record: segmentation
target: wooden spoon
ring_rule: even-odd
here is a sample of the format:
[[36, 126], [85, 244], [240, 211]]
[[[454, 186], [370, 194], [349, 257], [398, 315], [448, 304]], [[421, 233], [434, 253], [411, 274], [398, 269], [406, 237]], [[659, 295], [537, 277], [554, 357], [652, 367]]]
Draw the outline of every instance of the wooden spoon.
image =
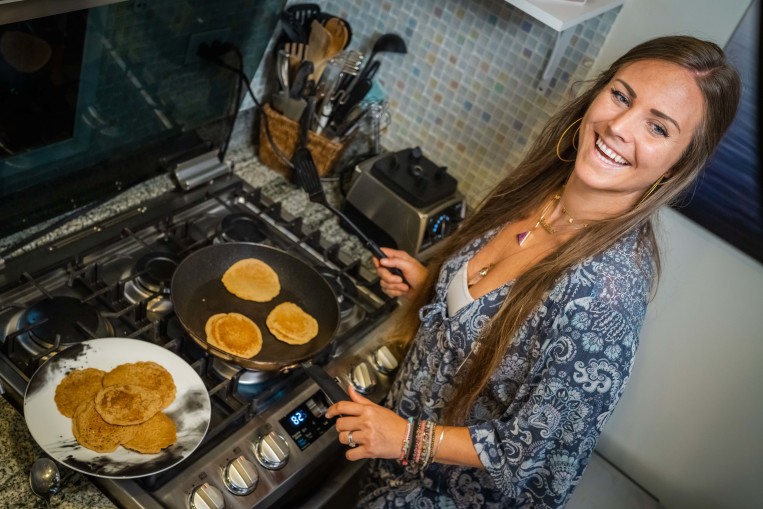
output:
[[314, 65], [314, 72], [310, 75], [310, 79], [318, 82], [325, 66], [330, 58], [328, 54], [329, 50], [332, 45], [332, 36], [324, 26], [320, 24], [317, 20], [313, 20], [311, 24], [308, 46], [306, 52], [305, 59], [312, 61]]
[[346, 46], [349, 35], [345, 22], [339, 18], [333, 17], [326, 21], [325, 28], [332, 35], [331, 44], [327, 52], [329, 59], [336, 55]]

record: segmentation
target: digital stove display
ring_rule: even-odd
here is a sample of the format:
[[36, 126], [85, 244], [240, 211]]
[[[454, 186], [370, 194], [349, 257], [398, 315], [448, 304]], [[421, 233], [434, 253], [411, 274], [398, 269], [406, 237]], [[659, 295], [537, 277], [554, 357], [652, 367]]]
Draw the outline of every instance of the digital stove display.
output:
[[325, 397], [322, 392], [318, 391], [312, 396], [304, 402], [295, 408], [279, 421], [281, 425], [287, 432], [302, 451], [319, 438], [323, 434], [334, 425], [334, 420], [329, 420], [325, 416], [328, 406]]

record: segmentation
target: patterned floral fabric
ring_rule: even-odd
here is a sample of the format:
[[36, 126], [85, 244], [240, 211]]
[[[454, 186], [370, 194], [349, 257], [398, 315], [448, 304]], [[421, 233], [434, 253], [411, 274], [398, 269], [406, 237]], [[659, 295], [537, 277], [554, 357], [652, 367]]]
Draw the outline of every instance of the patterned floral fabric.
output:
[[[372, 460], [358, 507], [438, 509], [453, 508], [562, 508], [584, 471], [602, 429], [620, 397], [629, 377], [648, 300], [651, 274], [650, 252], [638, 243], [638, 232], [630, 233], [606, 251], [570, 269], [558, 282], [535, 312], [526, 321], [466, 419], [470, 434], [484, 469], [434, 464], [422, 472], [392, 460]], [[454, 316], [447, 316], [445, 300], [448, 286], [456, 271], [497, 232], [492, 232], [463, 249], [444, 264], [436, 286], [436, 299], [420, 311], [422, 324], [384, 404], [406, 418], [439, 420], [449, 399], [453, 380], [472, 350], [479, 348], [478, 333], [497, 311], [511, 289], [511, 281], [460, 309]]]

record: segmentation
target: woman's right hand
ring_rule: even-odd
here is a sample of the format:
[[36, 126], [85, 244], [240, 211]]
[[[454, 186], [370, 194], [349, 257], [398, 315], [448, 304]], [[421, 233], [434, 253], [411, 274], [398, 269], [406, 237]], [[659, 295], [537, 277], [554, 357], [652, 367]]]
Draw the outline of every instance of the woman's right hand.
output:
[[[381, 248], [382, 252], [388, 257], [382, 259], [372, 258], [373, 262], [380, 280], [381, 289], [388, 295], [392, 297], [397, 297], [404, 296], [411, 299], [420, 291], [426, 280], [428, 275], [428, 269], [417, 260], [404, 251], [387, 248]], [[388, 268], [397, 268], [402, 272], [405, 280], [389, 271]]]

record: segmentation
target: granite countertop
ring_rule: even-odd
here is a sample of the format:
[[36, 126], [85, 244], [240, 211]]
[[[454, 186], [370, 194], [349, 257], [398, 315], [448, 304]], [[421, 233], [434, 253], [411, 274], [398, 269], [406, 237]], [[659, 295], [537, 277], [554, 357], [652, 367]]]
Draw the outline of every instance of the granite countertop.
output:
[[[281, 202], [283, 210], [294, 216], [303, 217], [303, 225], [309, 230], [318, 229], [327, 241], [341, 244], [341, 250], [353, 259], [360, 259], [366, 268], [373, 270], [370, 253], [355, 236], [348, 233], [341, 227], [337, 218], [326, 208], [319, 204], [310, 202], [306, 193], [294, 186], [282, 175], [273, 171], [260, 163], [250, 148], [244, 148], [231, 152], [227, 160], [233, 167], [235, 173], [254, 187], [260, 187], [269, 198]], [[142, 203], [157, 197], [175, 188], [175, 184], [168, 175], [161, 175], [137, 185], [100, 206], [61, 226], [13, 252], [6, 258], [11, 258], [33, 250], [62, 237], [69, 235], [131, 209]], [[49, 221], [0, 240], [0, 250], [54, 223], [57, 217]], [[342, 200], [337, 183], [329, 180], [323, 181], [327, 198], [333, 205], [339, 205]]]
[[[0, 501], [0, 507], [19, 509], [36, 509], [44, 507], [43, 501], [32, 493], [29, 482], [29, 469], [36, 459], [43, 456], [43, 452], [36, 444], [29, 433], [23, 415], [19, 414], [6, 400], [0, 397]], [[60, 492], [52, 497], [51, 503], [57, 509], [80, 509], [84, 507], [97, 508], [115, 508], [114, 504], [91, 483], [84, 475], [74, 473], [66, 479]]]
[[[281, 202], [283, 210], [295, 216], [303, 217], [303, 223], [308, 230], [319, 229], [323, 237], [329, 241], [339, 243], [343, 252], [352, 259], [360, 259], [366, 268], [372, 267], [371, 256], [358, 239], [342, 229], [337, 220], [324, 206], [310, 202], [306, 194], [292, 185], [286, 178], [262, 165], [250, 150], [243, 149], [231, 153], [228, 159], [233, 165], [235, 173], [255, 187], [261, 187], [266, 196]], [[43, 501], [35, 496], [30, 490], [28, 475], [32, 463], [43, 454], [30, 435], [23, 417], [4, 399], [0, 396], [0, 507], [31, 508], [43, 507]], [[162, 175], [129, 190], [78, 218], [59, 227], [13, 253], [11, 257], [27, 252], [121, 213], [173, 189], [175, 185], [168, 176]], [[52, 498], [53, 506], [58, 509], [78, 509], [83, 507], [102, 508], [116, 507], [83, 474], [72, 473], [59, 493]], [[35, 232], [33, 227], [12, 237], [0, 239], [0, 250]], [[335, 204], [341, 200], [335, 186], [330, 182], [324, 182], [328, 200]], [[37, 225], [38, 230], [46, 225]]]

